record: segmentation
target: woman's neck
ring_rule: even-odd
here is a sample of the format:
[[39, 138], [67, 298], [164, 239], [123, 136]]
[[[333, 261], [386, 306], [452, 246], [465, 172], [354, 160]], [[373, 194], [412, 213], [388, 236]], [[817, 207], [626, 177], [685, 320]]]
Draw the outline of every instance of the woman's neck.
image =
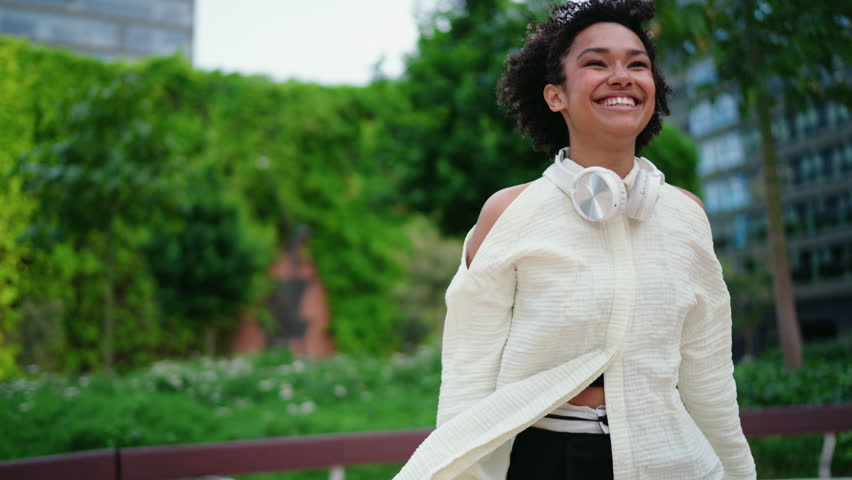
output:
[[606, 168], [613, 171], [623, 179], [630, 172], [634, 165], [635, 143], [606, 145], [592, 144], [580, 141], [576, 142], [571, 138], [570, 155], [571, 160], [584, 167], [598, 166]]

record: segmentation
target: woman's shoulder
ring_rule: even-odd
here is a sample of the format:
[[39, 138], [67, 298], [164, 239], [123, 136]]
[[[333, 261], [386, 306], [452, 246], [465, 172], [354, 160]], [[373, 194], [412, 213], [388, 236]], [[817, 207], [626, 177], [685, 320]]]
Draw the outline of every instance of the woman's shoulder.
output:
[[670, 222], [670, 227], [687, 234], [705, 248], [712, 249], [712, 235], [711, 226], [703, 203], [697, 195], [685, 189], [666, 183], [660, 197], [663, 208], [670, 213], [666, 217]]
[[536, 199], [541, 196], [538, 187], [544, 184], [539, 179], [528, 182], [504, 188], [493, 193], [485, 202], [481, 210], [476, 224], [473, 230], [466, 250], [467, 254], [466, 261], [469, 267], [478, 252], [486, 241], [491, 242], [494, 236], [508, 238], [515, 234], [519, 234], [529, 217], [530, 212], [535, 210]]
[[532, 182], [516, 185], [504, 188], [492, 194], [486, 201], [480, 211], [479, 216], [468, 245], [466, 262], [469, 267], [481, 245], [497, 221], [522, 192], [527, 189]]

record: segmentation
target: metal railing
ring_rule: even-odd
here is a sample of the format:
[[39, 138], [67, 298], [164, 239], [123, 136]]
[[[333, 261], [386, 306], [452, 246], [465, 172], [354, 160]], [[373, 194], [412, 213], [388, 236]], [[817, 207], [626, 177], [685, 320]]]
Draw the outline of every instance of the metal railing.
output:
[[[406, 460], [433, 429], [412, 430], [291, 437], [217, 443], [110, 449], [0, 462], [0, 479], [33, 480], [52, 478], [84, 478], [94, 480], [159, 480], [216, 475], [234, 475], [328, 468], [332, 480], [343, 480], [345, 466], [364, 464], [400, 463]], [[812, 434], [824, 434], [823, 453], [815, 460], [821, 478], [827, 478], [837, 433], [852, 430], [852, 404], [816, 406], [777, 407], [741, 410], [741, 420], [744, 432], [748, 438]]]

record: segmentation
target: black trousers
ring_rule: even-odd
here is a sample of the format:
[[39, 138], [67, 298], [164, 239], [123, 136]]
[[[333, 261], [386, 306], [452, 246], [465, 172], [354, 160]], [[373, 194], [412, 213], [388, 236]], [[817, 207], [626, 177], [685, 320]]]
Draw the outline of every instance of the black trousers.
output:
[[613, 480], [612, 456], [609, 434], [557, 432], [531, 427], [517, 435], [512, 448], [507, 480]]

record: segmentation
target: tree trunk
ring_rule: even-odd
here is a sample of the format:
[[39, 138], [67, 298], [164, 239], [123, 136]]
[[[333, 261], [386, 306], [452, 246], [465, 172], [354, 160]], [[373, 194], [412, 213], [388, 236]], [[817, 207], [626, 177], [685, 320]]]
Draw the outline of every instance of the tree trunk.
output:
[[744, 331], [744, 360], [751, 361], [754, 357], [754, 338], [755, 328], [745, 328]]
[[788, 253], [785, 234], [781, 184], [779, 176], [775, 139], [771, 129], [770, 99], [766, 93], [759, 92], [755, 99], [761, 142], [763, 177], [768, 225], [769, 257], [772, 264], [775, 309], [781, 345], [786, 368], [790, 370], [801, 367], [803, 360], [802, 355], [801, 336], [795, 306], [791, 277], [788, 262]]
[[114, 307], [114, 283], [115, 245], [115, 234], [111, 231], [107, 233], [107, 247], [105, 263], [104, 296], [103, 339], [103, 357], [105, 371], [107, 375], [111, 375], [113, 372], [114, 359], [113, 332], [114, 321], [113, 317]]
[[216, 335], [215, 328], [211, 326], [204, 327], [205, 341], [205, 355], [212, 358], [215, 354]]

